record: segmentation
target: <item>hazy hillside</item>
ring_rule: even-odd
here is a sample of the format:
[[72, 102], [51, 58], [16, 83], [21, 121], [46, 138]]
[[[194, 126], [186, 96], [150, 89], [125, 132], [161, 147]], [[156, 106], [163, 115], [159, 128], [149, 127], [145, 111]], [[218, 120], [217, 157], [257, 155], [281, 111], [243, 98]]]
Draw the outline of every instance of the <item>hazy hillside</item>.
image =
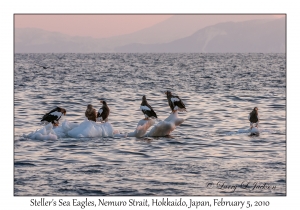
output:
[[273, 20], [255, 20], [236, 23], [230, 22], [222, 23], [207, 27], [198, 31], [192, 35], [166, 44], [156, 44], [148, 45], [136, 43], [117, 48], [116, 51], [121, 52], [206, 52], [215, 53], [238, 52], [242, 53], [251, 52], [261, 52], [265, 53], [272, 52], [278, 52], [282, 53], [285, 52], [285, 18]]
[[100, 42], [96, 39], [88, 37], [74, 37], [55, 32], [51, 32], [40, 29], [30, 28], [16, 28], [15, 31], [15, 53], [25, 53], [29, 52], [34, 53], [49, 53], [47, 52], [60, 53], [71, 52], [75, 53], [84, 52], [82, 53], [89, 52], [95, 52], [102, 47]]

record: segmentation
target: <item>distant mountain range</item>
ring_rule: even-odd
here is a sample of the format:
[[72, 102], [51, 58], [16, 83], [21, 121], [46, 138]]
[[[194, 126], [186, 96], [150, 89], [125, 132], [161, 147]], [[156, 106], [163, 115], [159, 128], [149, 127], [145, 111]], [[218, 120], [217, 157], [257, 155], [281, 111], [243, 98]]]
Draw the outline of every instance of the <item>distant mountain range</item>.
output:
[[135, 43], [116, 48], [116, 52], [140, 52], [159, 53], [163, 52], [170, 53], [174, 52], [183, 53], [251, 53], [285, 53], [285, 35], [286, 37], [285, 28], [285, 19], [278, 19], [276, 20], [255, 20], [236, 23], [230, 22], [222, 23], [206, 27], [187, 37], [163, 44], [141, 44]]
[[227, 22], [234, 20], [235, 15], [218, 15], [214, 16], [206, 15], [175, 15], [165, 21], [134, 33], [115, 37], [99, 39], [88, 37], [79, 37], [71, 36], [55, 32], [51, 32], [40, 29], [32, 28], [15, 28], [15, 53], [86, 53], [109, 52], [168, 52], [172, 53], [183, 52], [243, 52], [276, 52], [280, 53], [285, 52], [285, 18], [275, 19], [271, 18], [265, 19], [256, 19], [271, 16], [255, 16], [256, 20], [248, 20], [254, 17], [250, 15], [241, 15], [240, 22]]

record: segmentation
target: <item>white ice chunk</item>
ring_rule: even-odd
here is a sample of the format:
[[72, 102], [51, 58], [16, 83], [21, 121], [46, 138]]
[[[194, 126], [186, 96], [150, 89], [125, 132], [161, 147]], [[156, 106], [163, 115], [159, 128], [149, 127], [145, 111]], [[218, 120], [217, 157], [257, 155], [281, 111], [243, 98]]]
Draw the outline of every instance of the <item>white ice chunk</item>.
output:
[[84, 119], [86, 120], [81, 123], [72, 123], [65, 120], [61, 125], [53, 128], [53, 125], [50, 123], [38, 130], [27, 135], [24, 135], [25, 137], [33, 139], [46, 140], [55, 140], [59, 138], [72, 137], [76, 138], [87, 137], [114, 137], [113, 128], [110, 123], [107, 122], [103, 123], [98, 123]]
[[178, 118], [178, 112], [174, 112], [176, 113], [171, 113], [170, 116], [163, 121], [160, 122], [151, 129], [146, 135], [147, 136], [166, 136], [170, 134], [171, 132], [175, 130], [176, 126], [178, 126], [184, 122], [184, 119], [180, 118]]
[[251, 134], [259, 134], [260, 130], [256, 127], [254, 127], [250, 130]]
[[57, 136], [55, 134], [52, 129], [53, 127], [54, 126], [50, 123], [48, 124], [34, 132], [29, 133], [31, 134], [25, 135], [24, 136], [31, 139], [42, 140], [57, 140]]
[[68, 136], [76, 138], [83, 137], [113, 137], [113, 129], [110, 123], [108, 122], [103, 123], [99, 124], [93, 121], [86, 120], [80, 124], [76, 127], [69, 131], [68, 132]]
[[154, 119], [144, 120], [144, 119], [139, 121], [135, 131], [133, 132], [128, 133], [127, 137], [143, 137], [146, 133], [149, 128], [155, 123], [155, 120]]

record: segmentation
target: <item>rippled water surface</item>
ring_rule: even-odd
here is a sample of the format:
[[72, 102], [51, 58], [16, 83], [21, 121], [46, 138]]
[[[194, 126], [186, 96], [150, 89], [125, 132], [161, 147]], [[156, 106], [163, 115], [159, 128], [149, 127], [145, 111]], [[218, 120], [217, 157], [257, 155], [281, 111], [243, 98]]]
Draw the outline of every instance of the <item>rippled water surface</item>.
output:
[[[285, 54], [16, 54], [14, 76], [14, 195], [70, 195], [74, 196], [105, 195], [175, 195], [180, 196], [191, 195], [286, 195], [286, 65]], [[188, 112], [178, 114], [186, 120], [170, 136], [153, 138], [148, 137], [142, 138], [61, 138], [57, 140], [32, 140], [22, 136], [40, 128], [40, 120], [44, 113], [59, 105], [67, 110], [65, 119], [71, 122], [82, 122], [87, 104], [92, 103], [97, 110], [101, 107], [98, 99], [105, 99], [111, 110], [109, 121], [115, 130], [122, 132], [132, 132], [143, 115], [139, 108], [142, 96], [146, 95], [149, 103], [157, 113], [159, 121], [165, 119], [170, 113], [166, 97], [162, 92], [170, 90], [180, 96], [186, 105]], [[245, 130], [249, 128], [248, 114], [256, 105], [259, 109], [261, 134], [253, 137]], [[46, 69], [39, 66], [51, 67]]]

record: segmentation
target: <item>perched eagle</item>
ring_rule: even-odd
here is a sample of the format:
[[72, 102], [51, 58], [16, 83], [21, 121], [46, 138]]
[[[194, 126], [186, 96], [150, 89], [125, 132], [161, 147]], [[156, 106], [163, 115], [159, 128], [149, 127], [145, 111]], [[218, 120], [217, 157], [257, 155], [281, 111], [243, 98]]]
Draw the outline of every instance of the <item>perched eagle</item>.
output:
[[66, 115], [66, 110], [63, 108], [57, 107], [55, 108], [49, 112], [44, 115], [41, 120], [41, 122], [46, 123], [47, 121], [47, 123], [51, 122], [54, 126], [58, 126], [59, 122], [60, 119], [62, 115]]
[[165, 93], [167, 96], [168, 102], [171, 109], [173, 113], [177, 111], [186, 111], [185, 105], [184, 104], [181, 99], [177, 96], [173, 96], [171, 92], [170, 91], [166, 91]]
[[90, 103], [87, 107], [85, 114], [85, 116], [86, 116], [88, 120], [93, 121], [97, 122], [96, 121], [96, 117], [97, 117], [96, 111]]
[[145, 94], [142, 98], [142, 102], [140, 108], [140, 109], [143, 113], [145, 116], [145, 120], [148, 120], [150, 118], [157, 118], [157, 115], [156, 114], [150, 105], [147, 102]]
[[99, 102], [102, 103], [102, 107], [98, 110], [97, 117], [98, 120], [102, 122], [102, 121], [106, 121], [105, 122], [109, 119], [108, 118], [110, 111], [109, 107], [107, 105], [106, 101], [102, 100]]

